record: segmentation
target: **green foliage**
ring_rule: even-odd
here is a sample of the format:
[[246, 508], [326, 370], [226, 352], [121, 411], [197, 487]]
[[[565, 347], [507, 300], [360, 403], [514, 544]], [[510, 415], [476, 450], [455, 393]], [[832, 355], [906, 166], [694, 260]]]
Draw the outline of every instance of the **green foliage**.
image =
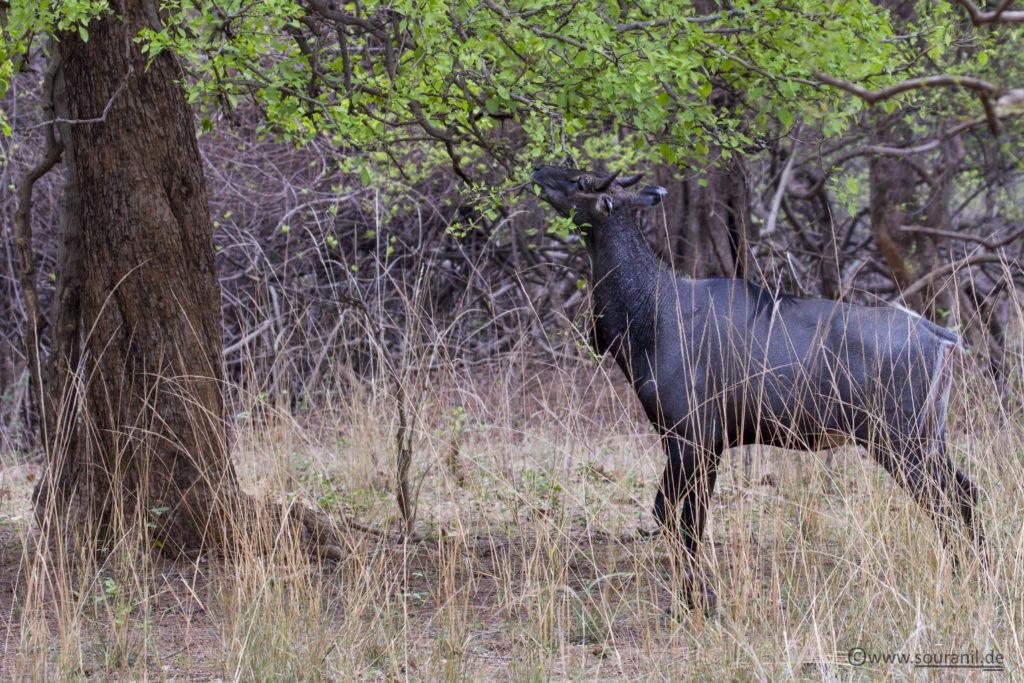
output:
[[[533, 0], [475, 3], [377, 2], [316, 11], [321, 2], [171, 0], [164, 31], [145, 31], [146, 49], [152, 54], [168, 48], [180, 56], [190, 69], [189, 92], [211, 122], [214, 108], [233, 108], [245, 97], [257, 101], [266, 113], [264, 131], [301, 143], [321, 134], [366, 163], [393, 162], [408, 145], [429, 142], [467, 179], [487, 177], [497, 162], [506, 177], [522, 178], [528, 163], [541, 159], [621, 160], [631, 164], [653, 159], [679, 163], [706, 155], [713, 146], [732, 152], [756, 145], [758, 136], [783, 134], [797, 120], [821, 119], [830, 133], [844, 132], [859, 103], [837, 106], [833, 95], [813, 84], [810, 74], [816, 69], [858, 80], [869, 74], [890, 71], [897, 56], [886, 14], [868, 1], [844, 2], [758, 0], [736, 3], [730, 11], [699, 18], [687, 2], [641, 2], [630, 8], [598, 0], [566, 4]], [[741, 102], [723, 105], [713, 94], [719, 86], [741, 94]]]
[[[64, 0], [57, 2], [50, 0], [11, 0], [0, 5], [0, 99], [5, 96], [15, 75], [22, 70], [34, 41], [47, 38], [60, 32], [75, 31], [82, 41], [88, 41], [88, 21], [109, 9], [105, 0]], [[4, 111], [0, 109], [0, 131], [8, 137], [12, 132]]]
[[[484, 2], [393, 1], [335, 5], [318, 0], [164, 0], [162, 30], [144, 29], [136, 39], [148, 57], [170, 49], [187, 69], [187, 93], [201, 113], [201, 131], [210, 131], [223, 114], [248, 101], [262, 111], [261, 132], [301, 145], [322, 136], [337, 146], [339, 166], [385, 192], [396, 178], [413, 187], [441, 164], [453, 166], [472, 196], [494, 199], [495, 187], [521, 182], [534, 163], [564, 161], [632, 168], [654, 161], [678, 165], [703, 164], [714, 149], [727, 161], [732, 155], [762, 148], [797, 125], [812, 125], [827, 137], [843, 136], [861, 113], [862, 102], [818, 85], [811, 75], [817, 70], [877, 88], [930, 69], [993, 76], [1007, 69], [1014, 48], [992, 31], [977, 35], [948, 2], [929, 3], [895, 35], [887, 12], [869, 0], [741, 0], [714, 14], [697, 16], [690, 2], [644, 0], [628, 6], [603, 0], [583, 0], [569, 4], [540, 0], [488, 0]], [[89, 20], [107, 7], [101, 0], [44, 1], [12, 0], [5, 14], [0, 70], [0, 95], [7, 87], [33, 40], [67, 30], [87, 40]], [[911, 91], [900, 98], [916, 107], [971, 107], [971, 93]]]

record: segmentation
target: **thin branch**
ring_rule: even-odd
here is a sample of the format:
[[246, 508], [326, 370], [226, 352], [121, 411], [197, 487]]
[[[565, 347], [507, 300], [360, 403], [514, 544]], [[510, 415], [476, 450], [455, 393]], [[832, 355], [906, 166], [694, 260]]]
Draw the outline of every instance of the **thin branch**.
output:
[[936, 237], [953, 239], [965, 242], [978, 244], [990, 250], [995, 250], [1005, 246], [1018, 239], [1024, 238], [1024, 227], [1006, 237], [995, 241], [975, 235], [965, 234], [955, 231], [944, 230], [925, 226], [911, 225], [904, 225], [899, 228], [901, 232], [913, 234], [922, 234]]
[[606, 16], [602, 13], [600, 16], [613, 30], [619, 33], [624, 33], [637, 30], [646, 30], [652, 28], [657, 28], [673, 24], [677, 21], [673, 18], [665, 18], [649, 21], [639, 21], [620, 24], [616, 24], [611, 18]]
[[1020, 268], [1020, 263], [1009, 259], [1003, 254], [972, 254], [952, 263], [947, 264], [933, 270], [920, 278], [916, 282], [901, 293], [903, 299], [908, 300], [925, 288], [935, 279], [949, 275], [964, 268], [987, 263], [1010, 263]]
[[1004, 0], [1000, 6], [995, 12], [994, 16], [993, 21], [1000, 21], [1000, 18], [1011, 3], [1012, 4], [1013, 0]]
[[[32, 196], [35, 183], [55, 166], [63, 153], [63, 144], [56, 137], [52, 116], [54, 78], [60, 66], [60, 55], [54, 50], [44, 76], [43, 96], [44, 110], [51, 118], [45, 130], [45, 148], [43, 158], [34, 166], [23, 174], [18, 184], [17, 205], [14, 218], [15, 228], [15, 238], [19, 275], [19, 283], [26, 310], [26, 326], [24, 336], [25, 354], [31, 393], [36, 410], [43, 411], [46, 393], [40, 357], [41, 337], [49, 322], [41, 311], [36, 281], [36, 272], [31, 217], [33, 200]], [[40, 419], [44, 445], [47, 441], [46, 419]]]
[[1001, 90], [997, 85], [976, 77], [949, 75], [945, 74], [907, 79], [885, 88], [878, 90], [869, 90], [850, 82], [816, 71], [813, 75], [821, 82], [851, 93], [863, 99], [870, 104], [874, 104], [915, 89], [935, 87], [956, 87], [969, 89], [989, 98], [997, 96]]
[[[837, 167], [854, 158], [867, 155], [885, 155], [899, 157], [907, 157], [932, 151], [936, 149], [948, 140], [976, 126], [986, 122], [986, 119], [974, 119], [954, 126], [940, 133], [936, 138], [912, 147], [893, 147], [881, 145], [870, 145], [845, 153], [832, 162], [832, 167]], [[1020, 99], [1024, 101], [1024, 88], [1012, 90], [997, 101], [997, 109], [1003, 110], [1004, 101], [1010, 104], [1017, 102], [1016, 96], [1020, 93]], [[1001, 119], [1012, 117], [1022, 112], [1004, 111], [998, 114]], [[926, 172], [921, 174], [930, 184], [934, 184]]]
[[871, 155], [883, 155], [901, 157], [906, 157], [928, 152], [938, 148], [948, 138], [945, 133], [936, 138], [913, 147], [904, 148], [879, 145], [870, 145], [851, 151], [840, 156], [833, 165], [838, 166], [856, 157]]
[[1007, 118], [1022, 113], [1019, 106], [1024, 100], [1024, 88], [1014, 88], [1004, 92], [995, 102], [995, 106], [997, 113], [1000, 118]]
[[986, 119], [992, 133], [997, 136], [1001, 131], [1000, 117], [997, 112], [997, 108], [993, 101], [1002, 91], [999, 86], [979, 78], [968, 76], [959, 76], [945, 74], [907, 79], [880, 90], [869, 90], [859, 85], [816, 71], [813, 75], [821, 82], [855, 95], [870, 104], [890, 99], [911, 90], [938, 87], [947, 87], [962, 88], [974, 91], [981, 101], [986, 113]]
[[403, 520], [403, 535], [407, 537], [412, 534], [415, 517], [415, 505], [410, 497], [409, 482], [409, 471], [413, 460], [412, 445], [412, 436], [409, 423], [407, 404], [407, 397], [402, 380], [396, 374], [394, 378], [398, 416], [398, 423], [395, 435], [397, 456], [395, 479], [395, 490], [396, 500]]
[[456, 141], [449, 131], [432, 124], [426, 116], [419, 102], [411, 100], [408, 107], [417, 118], [415, 123], [429, 135], [442, 142], [451, 161], [453, 170], [459, 177], [469, 185], [473, 182], [461, 165], [460, 159], [456, 151]]
[[747, 69], [757, 73], [773, 81], [783, 80], [811, 86], [817, 88], [821, 83], [798, 77], [791, 77], [771, 74], [763, 69], [716, 45], [711, 45], [712, 50], [716, 52], [722, 56], [735, 62]]
[[[858, 156], [881, 155], [900, 157], [902, 163], [909, 166], [931, 187], [936, 187], [939, 183], [926, 168], [909, 157], [914, 154], [922, 152], [925, 145], [920, 145], [914, 148], [896, 148], [879, 145], [869, 145], [845, 154], [841, 156], [833, 163], [833, 167], [838, 167], [847, 161]], [[937, 148], [942, 142], [936, 140], [934, 145], [930, 146], [929, 149]]]
[[796, 213], [791, 206], [785, 195], [780, 202], [782, 211], [786, 216], [787, 220], [793, 225], [794, 231], [806, 253], [811, 253], [815, 251], [815, 246], [812, 242], [810, 236], [810, 232]]
[[1006, 0], [994, 11], [981, 11], [978, 7], [976, 3], [971, 0], [958, 0], [959, 4], [967, 10], [973, 24], [977, 26], [984, 24], [1001, 23], [1017, 23], [1024, 22], [1024, 11], [1007, 11], [1007, 7], [1012, 3], [1012, 0]]
[[133, 67], [129, 64], [129, 69], [121, 82], [106, 104], [102, 113], [99, 117], [84, 119], [76, 119], [52, 118], [24, 129], [25, 130], [32, 130], [37, 128], [49, 126], [53, 124], [64, 124], [75, 125], [97, 123], [104, 123], [114, 103], [127, 86], [128, 82], [134, 71]]
[[710, 15], [678, 18], [674, 17], [668, 17], [647, 21], [637, 21], [619, 24], [603, 13], [598, 13], [608, 26], [619, 33], [656, 28], [673, 25], [679, 22], [690, 24], [706, 24], [718, 22], [738, 16], [745, 17], [748, 11], [734, 9]]
[[536, 35], [545, 38], [562, 42], [583, 51], [591, 51], [601, 56], [611, 64], [617, 66], [618, 62], [613, 56], [600, 49], [595, 49], [582, 42], [570, 37], [559, 34], [546, 31], [535, 31]]
[[760, 236], [761, 238], [770, 237], [776, 230], [776, 224], [783, 197], [785, 193], [796, 157], [796, 149], [797, 141], [794, 145], [780, 178], [779, 183], [773, 198], [765, 229]]
[[329, 3], [322, 0], [306, 0], [306, 3], [311, 10], [324, 19], [346, 26], [353, 26], [373, 35], [382, 41], [389, 41], [389, 37], [380, 24], [367, 20], [355, 15], [339, 11]]
[[747, 10], [731, 9], [712, 14], [685, 18], [682, 20], [687, 23], [699, 24], [706, 23], [713, 23], [726, 18], [731, 18], [737, 16], [747, 16]]

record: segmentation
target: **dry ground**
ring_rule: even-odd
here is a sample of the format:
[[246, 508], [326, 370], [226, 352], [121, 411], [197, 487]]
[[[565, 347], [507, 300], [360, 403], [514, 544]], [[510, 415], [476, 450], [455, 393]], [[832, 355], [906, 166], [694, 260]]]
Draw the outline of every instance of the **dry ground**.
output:
[[[103, 554], [39, 547], [28, 499], [39, 465], [34, 457], [6, 452], [0, 469], [0, 674], [4, 679], [179, 680], [504, 680], [591, 679], [1024, 680], [1024, 417], [1019, 396], [1006, 398], [980, 381], [958, 378], [950, 429], [953, 455], [982, 488], [993, 563], [987, 575], [973, 567], [957, 580], [930, 521], [856, 448], [808, 454], [760, 448], [730, 451], [725, 458], [708, 530], [705, 561], [722, 604], [708, 615], [678, 607], [678, 571], [665, 540], [639, 540], [637, 527], [653, 528], [649, 511], [664, 458], [656, 439], [612, 366], [566, 362], [562, 369], [508, 365], [462, 370], [411, 389], [417, 432], [413, 483], [419, 500], [415, 543], [399, 539], [390, 484], [395, 442], [393, 404], [380, 387], [334, 394], [294, 416], [254, 402], [236, 415], [234, 457], [248, 489], [291, 505], [307, 499], [382, 531], [380, 535], [352, 531], [342, 562], [312, 560], [288, 533], [269, 528], [279, 547], [272, 556], [243, 552], [229, 559], [210, 557], [191, 563], [167, 563], [130, 539]], [[1001, 672], [874, 661], [875, 656], [906, 655], [923, 663], [950, 653], [1001, 662]]]

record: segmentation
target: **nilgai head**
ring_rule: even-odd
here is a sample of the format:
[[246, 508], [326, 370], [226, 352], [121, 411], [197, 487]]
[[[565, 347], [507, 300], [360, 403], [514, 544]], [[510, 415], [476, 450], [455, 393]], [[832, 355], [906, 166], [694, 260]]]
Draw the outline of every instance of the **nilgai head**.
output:
[[581, 227], [594, 225], [622, 210], [651, 207], [659, 203], [666, 192], [664, 188], [656, 186], [646, 186], [638, 190], [628, 189], [641, 179], [642, 174], [619, 177], [617, 173], [602, 173], [546, 165], [535, 168], [530, 177], [532, 181], [540, 187], [540, 197], [556, 209], [559, 214], [565, 217], [573, 217], [575, 223]]

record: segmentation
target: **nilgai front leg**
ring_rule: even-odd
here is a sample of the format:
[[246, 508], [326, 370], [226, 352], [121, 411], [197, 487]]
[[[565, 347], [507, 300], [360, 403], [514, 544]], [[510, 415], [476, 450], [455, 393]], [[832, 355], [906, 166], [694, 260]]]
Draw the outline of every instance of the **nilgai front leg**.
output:
[[715, 607], [718, 597], [700, 576], [697, 554], [706, 524], [710, 499], [716, 484], [718, 467], [721, 455], [721, 447], [705, 447], [672, 432], [662, 437], [668, 460], [654, 503], [654, 516], [670, 541], [678, 540], [680, 544], [685, 597], [690, 605], [706, 608]]

